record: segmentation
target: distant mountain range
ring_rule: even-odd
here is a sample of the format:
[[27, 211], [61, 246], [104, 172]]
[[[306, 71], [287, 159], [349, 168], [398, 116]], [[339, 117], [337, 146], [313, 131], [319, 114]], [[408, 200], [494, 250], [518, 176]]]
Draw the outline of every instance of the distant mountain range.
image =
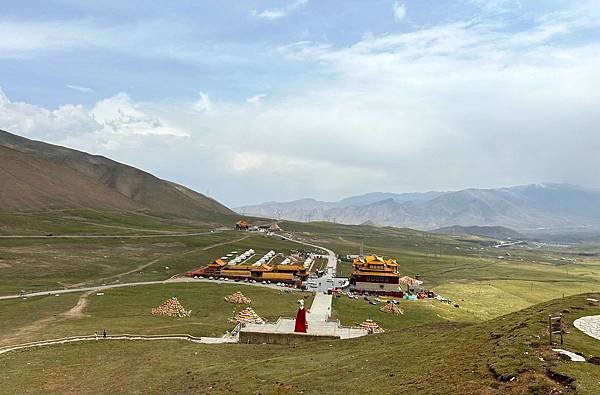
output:
[[183, 218], [206, 219], [211, 218], [216, 214], [235, 215], [230, 209], [210, 198], [178, 184], [158, 178], [146, 172], [104, 157], [28, 139], [0, 130], [0, 211], [35, 211], [51, 209], [82, 208], [117, 210], [139, 210]]
[[384, 226], [408, 227], [423, 230], [430, 230], [455, 226], [503, 226], [523, 232], [584, 231], [600, 229], [600, 191], [585, 188], [568, 184], [534, 184], [495, 189], [469, 189], [447, 192], [403, 193], [372, 193], [351, 197], [335, 202], [325, 202], [312, 199], [303, 199], [284, 203], [270, 202], [257, 205], [240, 207], [234, 210], [242, 214], [301, 221], [334, 221], [346, 224], [361, 224], [366, 223]]

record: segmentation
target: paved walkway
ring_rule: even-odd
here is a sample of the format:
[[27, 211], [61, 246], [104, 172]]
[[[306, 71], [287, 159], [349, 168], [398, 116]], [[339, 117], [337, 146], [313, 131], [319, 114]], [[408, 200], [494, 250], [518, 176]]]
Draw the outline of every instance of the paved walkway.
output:
[[81, 342], [93, 341], [126, 340], [148, 341], [169, 340], [180, 340], [203, 344], [214, 344], [237, 343], [240, 337], [236, 336], [225, 335], [219, 338], [209, 337], [196, 337], [189, 335], [134, 335], [124, 334], [122, 335], [111, 335], [104, 338], [100, 336], [91, 335], [83, 336], [75, 336], [58, 339], [54, 339], [34, 342], [10, 346], [0, 348], [0, 355], [6, 353], [17, 350], [54, 345]]
[[587, 316], [576, 319], [573, 323], [573, 325], [587, 335], [599, 340], [600, 340], [600, 315], [596, 315], [594, 316]]
[[316, 321], [326, 321], [330, 318], [331, 314], [332, 299], [332, 295], [329, 295], [321, 293], [316, 293], [313, 302], [307, 315], [307, 319], [309, 323]]

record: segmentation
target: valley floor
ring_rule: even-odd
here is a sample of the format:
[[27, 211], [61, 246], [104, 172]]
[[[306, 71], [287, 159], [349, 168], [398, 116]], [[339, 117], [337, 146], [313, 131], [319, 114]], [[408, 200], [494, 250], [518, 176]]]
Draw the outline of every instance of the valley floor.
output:
[[[565, 349], [581, 353], [587, 358], [600, 355], [600, 342], [571, 327], [574, 318], [600, 314], [600, 308], [588, 306], [582, 292], [595, 296], [600, 289], [600, 262], [597, 246], [573, 246], [565, 249], [520, 247], [498, 250], [484, 239], [441, 236], [401, 229], [286, 223], [281, 226], [303, 241], [328, 247], [341, 255], [356, 253], [362, 242], [365, 251], [397, 259], [404, 274], [421, 276], [426, 286], [455, 301], [451, 306], [434, 301], [400, 301], [404, 316], [389, 316], [363, 299], [333, 298], [333, 316], [345, 325], [354, 325], [372, 317], [387, 333], [359, 339], [291, 346], [255, 345], [204, 345], [170, 341], [162, 342], [112, 341], [62, 345], [6, 353], [0, 356], [0, 379], [7, 393], [206, 393], [319, 393], [366, 392], [389, 393], [405, 392], [436, 394], [459, 393], [548, 393], [552, 390], [593, 394], [600, 380], [596, 367], [589, 363], [561, 362], [546, 342], [547, 315], [562, 312], [567, 322]], [[269, 320], [294, 314], [300, 294], [310, 301], [312, 293], [283, 293], [279, 290], [232, 284], [185, 282], [106, 289], [101, 292], [80, 292], [0, 301], [0, 346], [98, 332], [163, 335], [183, 332], [195, 336], [220, 336], [233, 327], [226, 321], [241, 307], [224, 302], [224, 296], [238, 290], [250, 297], [257, 313]], [[300, 246], [277, 237], [206, 229], [194, 235], [171, 237], [175, 233], [193, 232], [193, 228], [154, 221], [154, 230], [172, 233], [150, 238], [0, 238], [0, 296], [16, 293], [145, 281], [161, 281], [202, 265], [232, 250], [255, 249], [259, 254], [270, 250], [289, 251]], [[174, 295], [193, 313], [190, 319], [170, 319], [151, 316], [148, 311]], [[62, 227], [70, 234], [102, 234], [98, 225], [92, 231], [76, 223]], [[129, 228], [149, 226], [135, 223], [149, 218], [121, 219], [117, 226]], [[100, 216], [96, 224], [110, 225], [115, 218]], [[565, 376], [576, 380], [567, 388], [557, 378]], [[350, 264], [342, 262], [337, 268], [343, 273]], [[125, 235], [136, 235], [131, 229], [120, 229]]]

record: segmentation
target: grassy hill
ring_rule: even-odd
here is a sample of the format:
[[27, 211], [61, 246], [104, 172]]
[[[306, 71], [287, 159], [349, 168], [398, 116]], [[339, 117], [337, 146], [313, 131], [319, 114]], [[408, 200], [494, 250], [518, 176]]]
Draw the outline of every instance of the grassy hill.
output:
[[59, 146], [31, 140], [0, 130], [0, 182], [3, 186], [1, 206], [3, 212], [12, 211], [75, 208], [97, 208], [117, 210], [142, 210], [177, 217], [197, 219], [212, 219], [217, 215], [235, 215], [232, 211], [214, 200], [183, 186], [156, 177], [146, 172], [101, 156], [91, 154]]
[[587, 357], [600, 355], [600, 342], [573, 329], [570, 324], [576, 317], [598, 313], [597, 309], [586, 305], [583, 295], [548, 302], [480, 324], [472, 325], [442, 323], [422, 325], [380, 335], [345, 341], [314, 343], [296, 346], [250, 345], [194, 345], [182, 343], [103, 342], [57, 346], [7, 354], [0, 358], [0, 376], [6, 393], [225, 393], [394, 393], [403, 392], [437, 394], [551, 394], [568, 393], [595, 394], [600, 375], [596, 365], [563, 361], [551, 350], [546, 340], [547, 314], [563, 312], [570, 334], [566, 335], [564, 348], [581, 353]]
[[491, 238], [497, 240], [508, 240], [506, 239], [522, 240], [526, 238], [524, 235], [509, 228], [498, 226], [459, 226], [455, 226], [440, 228], [430, 231], [431, 233], [452, 235], [465, 236], [470, 235]]
[[26, 209], [31, 210], [42, 210], [52, 208], [63, 208], [67, 207], [78, 208], [86, 207], [99, 209], [120, 208], [126, 210], [136, 210], [144, 208], [141, 204], [130, 199], [115, 190], [108, 188], [98, 180], [86, 176], [62, 163], [49, 161], [31, 154], [24, 153], [0, 145], [0, 178], [2, 186], [2, 194], [0, 194], [0, 205], [2, 211], [9, 212]]

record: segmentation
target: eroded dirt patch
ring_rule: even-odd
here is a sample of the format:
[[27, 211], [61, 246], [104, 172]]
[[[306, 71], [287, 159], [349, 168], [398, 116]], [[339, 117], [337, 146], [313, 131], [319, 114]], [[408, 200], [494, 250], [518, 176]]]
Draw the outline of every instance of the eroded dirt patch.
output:
[[61, 313], [53, 316], [40, 319], [17, 329], [15, 332], [0, 336], [0, 346], [9, 345], [16, 342], [25, 342], [30, 341], [47, 327], [51, 324], [71, 319], [77, 319], [86, 317], [84, 311], [88, 304], [88, 296], [95, 291], [89, 291], [81, 295], [76, 304], [76, 305]]

